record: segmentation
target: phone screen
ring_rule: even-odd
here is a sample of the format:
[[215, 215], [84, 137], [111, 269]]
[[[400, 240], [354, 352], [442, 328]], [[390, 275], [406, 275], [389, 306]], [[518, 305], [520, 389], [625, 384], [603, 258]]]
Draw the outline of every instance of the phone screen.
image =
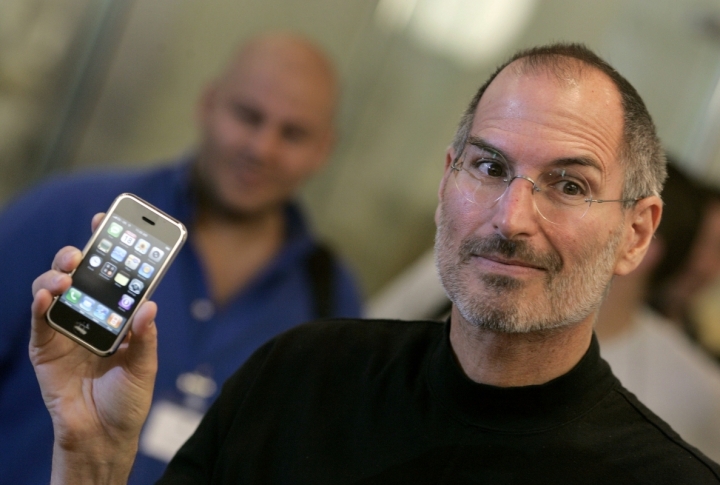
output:
[[72, 286], [59, 297], [48, 311], [48, 324], [99, 355], [109, 355], [117, 349], [128, 330], [128, 323], [139, 306], [152, 292], [185, 241], [187, 233], [182, 224], [148, 203], [130, 194], [122, 194], [114, 202], [105, 218], [85, 248], [83, 259], [78, 267], [72, 274]]
[[148, 283], [171, 250], [171, 246], [117, 215], [113, 214], [103, 233], [98, 237], [87, 253], [81, 265], [73, 274], [73, 285], [62, 295], [60, 301], [92, 321], [117, 334], [132, 312], [137, 302], [141, 301], [146, 291]]

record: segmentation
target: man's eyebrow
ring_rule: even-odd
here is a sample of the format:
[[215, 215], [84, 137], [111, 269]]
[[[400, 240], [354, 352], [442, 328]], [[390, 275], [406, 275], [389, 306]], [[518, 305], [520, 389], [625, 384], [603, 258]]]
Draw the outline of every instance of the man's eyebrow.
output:
[[485, 140], [479, 137], [475, 136], [469, 136], [467, 140], [467, 144], [475, 147], [488, 150], [493, 152], [501, 157], [506, 160], [508, 160], [507, 155], [501, 150]]
[[579, 166], [588, 167], [597, 170], [598, 172], [602, 172], [602, 168], [598, 161], [591, 157], [580, 156], [576, 157], [571, 157], [561, 158], [553, 161], [551, 165], [559, 167]]
[[240, 113], [246, 115], [250, 115], [254, 117], [261, 118], [265, 117], [261, 110], [254, 105], [246, 102], [242, 100], [231, 100], [230, 105], [233, 110], [237, 113]]
[[[584, 156], [578, 156], [576, 157], [565, 157], [553, 160], [549, 164], [550, 166], [559, 167], [566, 167], [577, 166], [588, 167], [596, 170], [602, 173], [602, 166], [597, 160], [592, 157]], [[479, 148], [490, 150], [509, 162], [514, 161], [512, 158], [507, 155], [501, 150], [482, 138], [475, 136], [469, 136], [467, 140], [467, 144]]]

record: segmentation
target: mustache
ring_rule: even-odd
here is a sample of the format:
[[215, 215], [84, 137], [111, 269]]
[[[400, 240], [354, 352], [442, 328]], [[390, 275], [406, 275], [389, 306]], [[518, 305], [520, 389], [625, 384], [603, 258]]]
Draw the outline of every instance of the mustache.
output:
[[461, 263], [466, 263], [474, 256], [499, 256], [503, 258], [516, 260], [528, 265], [545, 269], [552, 275], [558, 273], [562, 270], [563, 264], [562, 260], [558, 254], [553, 252], [543, 253], [535, 251], [525, 240], [509, 240], [497, 234], [485, 237], [475, 237], [469, 238], [463, 241], [459, 249], [460, 259]]
[[266, 162], [265, 158], [259, 155], [252, 148], [245, 147], [238, 152], [233, 158], [233, 162], [239, 163], [246, 168], [249, 168], [255, 170], [267, 170], [266, 166]]

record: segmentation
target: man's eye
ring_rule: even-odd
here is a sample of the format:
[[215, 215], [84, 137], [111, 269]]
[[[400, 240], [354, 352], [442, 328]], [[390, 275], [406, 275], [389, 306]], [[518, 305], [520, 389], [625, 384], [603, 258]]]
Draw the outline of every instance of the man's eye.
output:
[[503, 164], [496, 161], [481, 159], [473, 164], [477, 167], [477, 171], [483, 175], [495, 178], [502, 178], [506, 176], [506, 170]]
[[550, 190], [547, 195], [552, 197], [554, 194], [566, 200], [579, 200], [584, 199], [588, 196], [589, 192], [584, 184], [575, 180], [561, 179], [547, 185]]
[[309, 138], [310, 134], [308, 130], [302, 127], [298, 126], [291, 126], [284, 126], [282, 130], [282, 135], [285, 140], [292, 143], [300, 143], [304, 141]]
[[259, 126], [263, 121], [263, 117], [261, 113], [255, 110], [242, 105], [233, 105], [233, 111], [234, 115], [237, 120], [248, 125], [255, 126]]
[[581, 174], [563, 169], [553, 170], [540, 176], [539, 183], [540, 187], [547, 187], [549, 190], [546, 195], [552, 197], [560, 197], [565, 200], [577, 199], [577, 200], [586, 198], [590, 193], [587, 182]]
[[563, 181], [558, 184], [558, 189], [562, 191], [563, 194], [570, 196], [584, 195], [584, 191], [581, 186], [574, 182], [570, 181]]

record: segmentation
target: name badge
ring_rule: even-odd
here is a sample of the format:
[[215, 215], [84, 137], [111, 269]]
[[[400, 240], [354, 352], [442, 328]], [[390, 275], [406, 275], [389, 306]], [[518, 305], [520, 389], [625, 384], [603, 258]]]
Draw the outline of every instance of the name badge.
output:
[[149, 456], [167, 463], [194, 432], [202, 419], [203, 414], [195, 410], [167, 401], [160, 401], [152, 406], [148, 419], [140, 439], [139, 447], [141, 452]]

